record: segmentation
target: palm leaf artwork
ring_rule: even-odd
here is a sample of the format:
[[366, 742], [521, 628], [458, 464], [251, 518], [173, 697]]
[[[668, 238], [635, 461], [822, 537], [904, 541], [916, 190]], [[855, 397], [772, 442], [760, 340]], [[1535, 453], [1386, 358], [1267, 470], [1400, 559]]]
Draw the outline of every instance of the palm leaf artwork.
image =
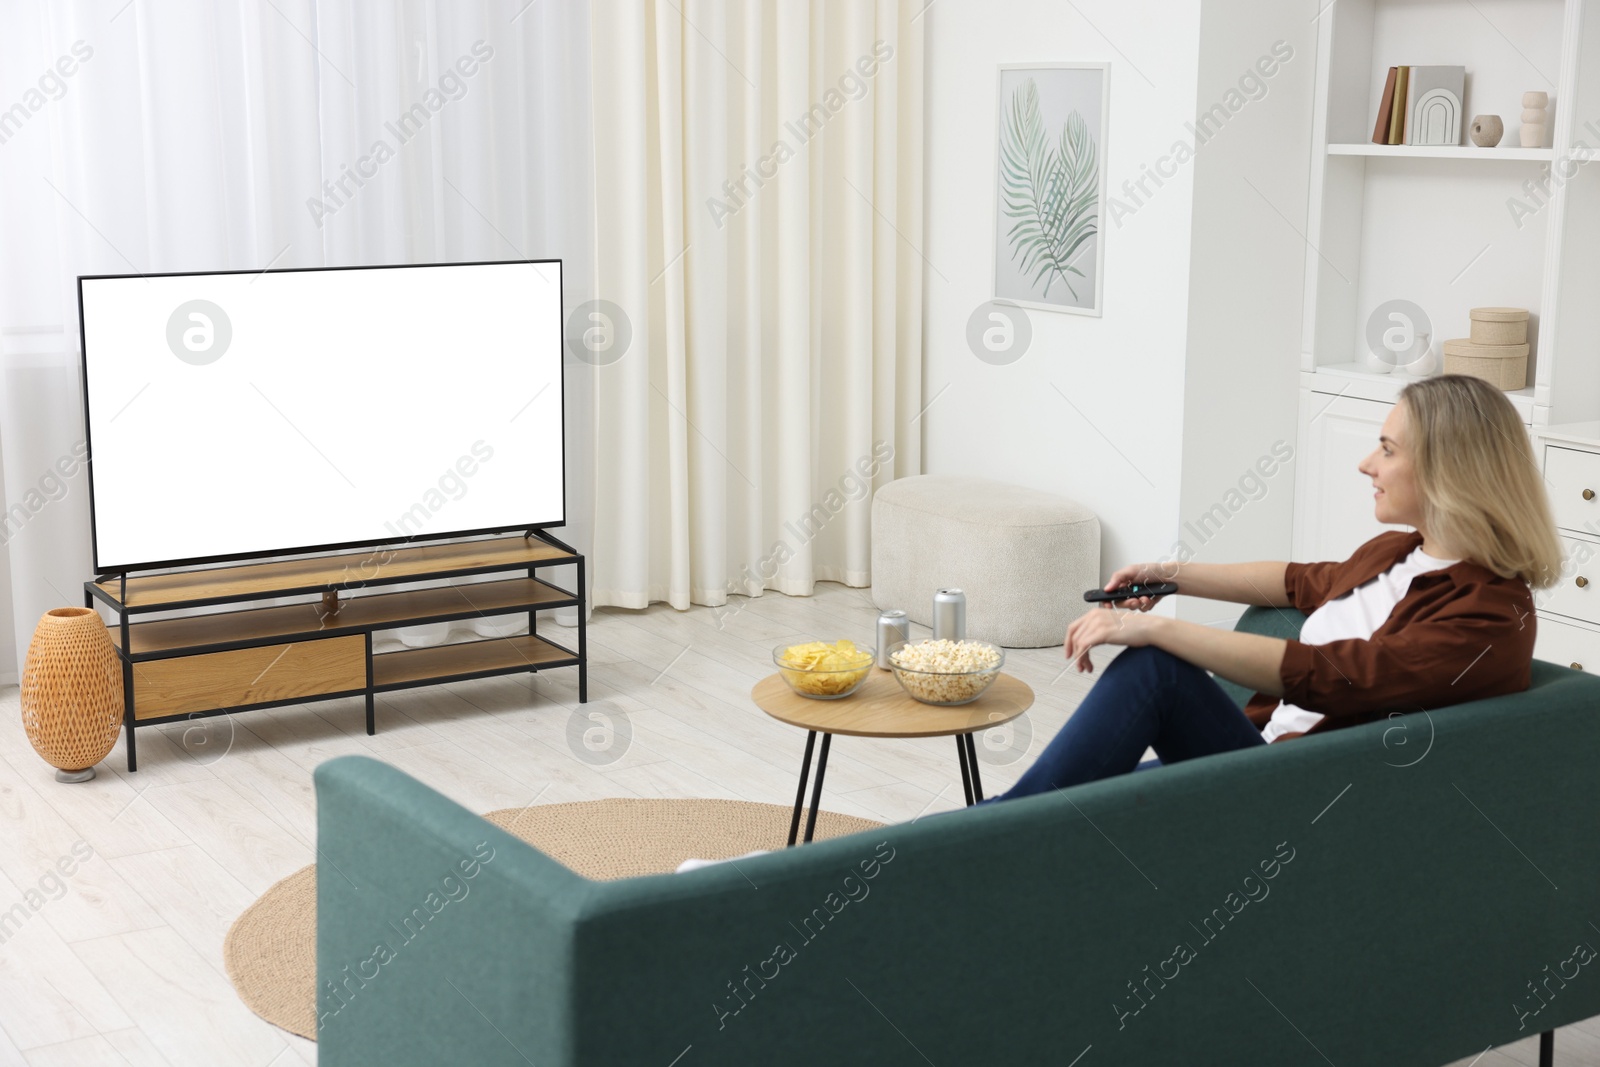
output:
[[1006, 233], [1009, 245], [1031, 287], [1044, 283], [1043, 296], [1048, 297], [1051, 286], [1059, 280], [1077, 300], [1069, 275], [1084, 276], [1071, 262], [1098, 230], [1097, 148], [1080, 113], [1072, 111], [1063, 125], [1055, 147], [1048, 145], [1040, 116], [1037, 84], [1029, 77], [1013, 93], [1001, 133], [1001, 180], [1005, 215], [1017, 220]]

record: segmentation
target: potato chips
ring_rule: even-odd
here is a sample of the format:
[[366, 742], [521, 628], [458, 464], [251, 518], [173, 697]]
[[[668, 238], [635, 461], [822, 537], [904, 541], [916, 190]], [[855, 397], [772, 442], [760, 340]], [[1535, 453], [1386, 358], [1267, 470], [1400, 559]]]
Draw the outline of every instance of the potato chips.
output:
[[793, 669], [781, 670], [784, 677], [798, 693], [816, 696], [836, 696], [850, 691], [862, 681], [872, 667], [874, 656], [871, 652], [860, 649], [850, 640], [842, 639], [834, 643], [814, 642], [787, 647], [776, 659], [779, 666]]

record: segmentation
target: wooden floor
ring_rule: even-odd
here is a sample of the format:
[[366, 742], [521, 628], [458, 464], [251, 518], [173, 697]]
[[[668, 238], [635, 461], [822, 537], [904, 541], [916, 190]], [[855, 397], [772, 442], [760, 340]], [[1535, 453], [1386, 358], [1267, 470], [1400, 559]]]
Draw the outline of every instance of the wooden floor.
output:
[[[311, 772], [321, 761], [343, 754], [376, 755], [475, 810], [620, 796], [719, 797], [792, 804], [803, 735], [756, 712], [747, 697], [752, 684], [772, 670], [771, 647], [805, 635], [871, 642], [876, 611], [864, 591], [823, 583], [812, 598], [736, 599], [728, 609], [600, 611], [590, 627], [591, 700], [578, 711], [575, 670], [454, 684], [380, 696], [377, 736], [366, 737], [360, 700], [319, 703], [139, 731], [140, 772], [126, 774], [121, 743], [89, 785], [58, 786], [21, 731], [16, 688], [0, 691], [0, 915], [22, 901], [28, 919], [0, 945], [0, 1065], [275, 1067], [316, 1063], [316, 1046], [263, 1023], [238, 1002], [222, 970], [221, 945], [232, 920], [274, 882], [312, 861], [315, 823]], [[959, 806], [962, 792], [953, 740], [840, 739], [831, 750], [824, 807], [890, 822]], [[1022, 721], [1032, 738], [1014, 758], [994, 737], [981, 766], [988, 793], [1008, 786], [1066, 719], [1095, 678], [1065, 671], [1060, 649], [1010, 650], [1006, 669], [1034, 687], [1037, 703]], [[1600, 1065], [1600, 1028], [1593, 1020], [1559, 1032], [1557, 1063]], [[1460, 1062], [1483, 1067], [1538, 1063], [1532, 1039]], [[58, 882], [57, 862], [75, 853], [90, 857]]]

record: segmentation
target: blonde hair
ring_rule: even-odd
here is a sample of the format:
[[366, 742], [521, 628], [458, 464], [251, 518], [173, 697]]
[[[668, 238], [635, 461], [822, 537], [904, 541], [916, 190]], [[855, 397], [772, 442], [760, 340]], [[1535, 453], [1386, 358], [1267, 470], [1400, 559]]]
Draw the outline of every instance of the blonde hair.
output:
[[1480, 379], [1462, 375], [1444, 375], [1411, 383], [1404, 388], [1399, 399], [1406, 404], [1416, 480], [1422, 501], [1422, 522], [1429, 534], [1451, 550], [1505, 578], [1518, 577], [1537, 589], [1549, 586], [1559, 580], [1564, 555], [1526, 428], [1503, 391]]

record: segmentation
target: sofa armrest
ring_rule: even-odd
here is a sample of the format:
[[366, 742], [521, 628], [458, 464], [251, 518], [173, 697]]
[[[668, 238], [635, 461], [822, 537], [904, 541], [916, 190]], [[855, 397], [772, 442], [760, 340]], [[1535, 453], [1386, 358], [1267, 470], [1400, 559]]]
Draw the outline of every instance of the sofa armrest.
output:
[[593, 883], [392, 767], [365, 757], [343, 757], [320, 765], [315, 772], [318, 818], [317, 940], [319, 1062], [327, 1067], [363, 1064], [534, 1062], [546, 1067], [571, 1063], [570, 992], [574, 920]]
[[[1286, 639], [1297, 639], [1307, 616], [1295, 608], [1283, 608], [1251, 606], [1247, 608], [1236, 623], [1234, 629], [1238, 631]], [[1221, 677], [1215, 677], [1216, 681], [1241, 708], [1245, 706], [1253, 693], [1244, 687]]]

